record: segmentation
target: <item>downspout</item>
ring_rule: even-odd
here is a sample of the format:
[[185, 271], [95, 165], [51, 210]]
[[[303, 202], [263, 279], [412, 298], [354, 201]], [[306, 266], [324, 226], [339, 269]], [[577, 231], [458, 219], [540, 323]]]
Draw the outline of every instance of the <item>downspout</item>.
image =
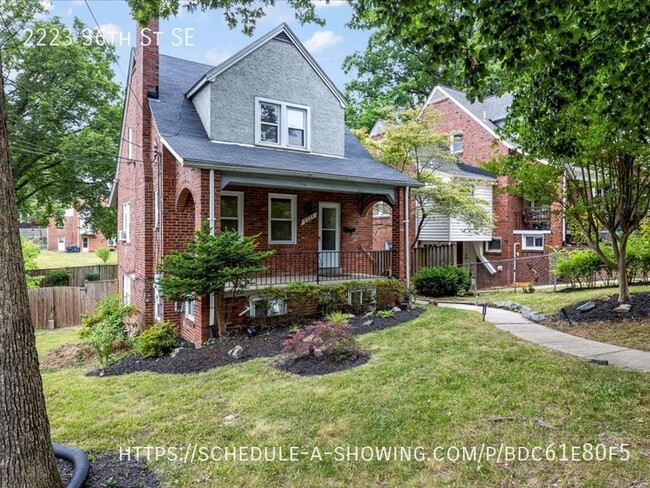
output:
[[[209, 223], [211, 236], [215, 236], [215, 191], [214, 170], [210, 170], [209, 183]], [[209, 299], [209, 326], [211, 339], [215, 339], [215, 299], [214, 294], [210, 294]]]
[[519, 244], [518, 242], [515, 242], [513, 246], [513, 252], [514, 250], [513, 259], [513, 286], [516, 290], [517, 274], [517, 251]]
[[405, 272], [407, 292], [410, 293], [410, 276], [411, 272], [410, 267], [410, 217], [409, 192], [409, 188], [407, 185], [405, 188], [405, 247], [406, 257], [405, 255], [406, 274]]

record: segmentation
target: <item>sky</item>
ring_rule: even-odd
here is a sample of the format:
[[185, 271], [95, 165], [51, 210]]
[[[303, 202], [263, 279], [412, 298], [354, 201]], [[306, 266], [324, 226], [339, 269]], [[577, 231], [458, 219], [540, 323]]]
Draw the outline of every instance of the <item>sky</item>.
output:
[[[230, 30], [226, 24], [221, 10], [190, 13], [183, 11], [175, 18], [161, 20], [159, 40], [160, 53], [213, 65], [218, 64], [283, 22], [287, 23], [339, 89], [343, 90], [345, 84], [353, 78], [354, 73], [345, 74], [341, 67], [345, 56], [365, 49], [370, 31], [351, 30], [344, 25], [352, 18], [352, 9], [343, 1], [333, 1], [329, 3], [315, 1], [318, 15], [326, 20], [326, 25], [321, 27], [315, 24], [300, 25], [287, 3], [281, 0], [276, 0], [276, 5], [268, 9], [264, 18], [259, 21], [252, 37], [245, 36], [239, 29]], [[124, 86], [125, 80], [121, 70], [126, 74], [130, 49], [134, 44], [136, 27], [125, 0], [90, 0], [89, 4], [107, 40], [115, 45], [121, 71], [115, 67], [115, 80]], [[40, 0], [49, 11], [49, 16], [58, 16], [67, 24], [71, 24], [75, 16], [91, 27], [97, 27], [84, 0]]]

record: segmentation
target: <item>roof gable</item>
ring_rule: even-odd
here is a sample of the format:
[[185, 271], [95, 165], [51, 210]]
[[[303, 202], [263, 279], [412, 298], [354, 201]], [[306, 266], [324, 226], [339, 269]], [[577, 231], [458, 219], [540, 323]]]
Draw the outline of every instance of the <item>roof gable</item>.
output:
[[189, 99], [207, 83], [214, 81], [219, 75], [270, 41], [273, 40], [290, 43], [294, 45], [303, 57], [311, 66], [324, 83], [338, 100], [340, 104], [344, 109], [347, 105], [347, 101], [343, 95], [310, 54], [286, 23], [282, 23], [277, 27], [252, 43], [209, 71], [202, 77], [187, 91], [186, 95]]

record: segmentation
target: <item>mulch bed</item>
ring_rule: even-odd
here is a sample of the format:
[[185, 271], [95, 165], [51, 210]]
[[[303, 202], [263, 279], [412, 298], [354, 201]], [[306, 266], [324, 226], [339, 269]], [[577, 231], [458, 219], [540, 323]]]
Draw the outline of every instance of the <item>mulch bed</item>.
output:
[[[598, 299], [583, 301], [565, 308], [573, 322], [579, 323], [600, 322], [620, 322], [626, 320], [640, 320], [650, 317], [650, 292], [632, 293], [630, 303], [632, 306], [629, 312], [625, 313], [617, 313], [613, 310], [620, 305], [617, 300], [618, 294], [610, 295], [610, 301], [602, 301]], [[583, 313], [576, 308], [592, 300], [596, 307]], [[555, 320], [565, 320], [560, 311], [555, 316]]]
[[[184, 374], [204, 372], [217, 367], [261, 357], [273, 357], [279, 355], [282, 350], [282, 343], [287, 337], [290, 332], [290, 327], [284, 326], [264, 330], [254, 337], [247, 337], [243, 331], [237, 332], [225, 339], [197, 349], [192, 344], [179, 342], [181, 349], [175, 357], [167, 356], [154, 359], [144, 359], [137, 355], [128, 356], [111, 365], [103, 372], [104, 376], [119, 375], [145, 371], [167, 374]], [[397, 312], [393, 318], [366, 317], [360, 316], [350, 319], [350, 324], [353, 334], [362, 334], [392, 327], [411, 320], [417, 317], [424, 311], [421, 307], [410, 310]], [[234, 359], [228, 355], [228, 351], [232, 349], [237, 345], [243, 346], [243, 353], [239, 359]], [[99, 368], [88, 373], [89, 376], [101, 376], [102, 372]], [[366, 327], [362, 324], [370, 320], [374, 322]], [[363, 364], [366, 360], [354, 365]], [[314, 366], [303, 366], [308, 369]]]
[[[90, 468], [85, 488], [110, 488], [114, 487], [127, 488], [159, 488], [161, 484], [153, 473], [149, 469], [144, 460], [120, 460], [119, 456], [111, 454], [89, 454]], [[73, 465], [65, 460], [57, 459], [57, 465], [65, 487], [73, 475]]]
[[283, 371], [303, 376], [307, 376], [322, 375], [341, 371], [365, 364], [370, 359], [370, 355], [365, 352], [360, 352], [353, 357], [337, 361], [334, 360], [326, 354], [319, 356], [306, 356], [293, 359], [281, 359], [274, 364], [274, 367]]

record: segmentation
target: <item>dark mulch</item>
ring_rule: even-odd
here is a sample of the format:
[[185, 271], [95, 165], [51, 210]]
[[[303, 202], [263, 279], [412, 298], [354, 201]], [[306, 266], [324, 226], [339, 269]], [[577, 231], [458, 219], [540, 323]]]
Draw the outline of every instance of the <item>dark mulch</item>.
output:
[[[573, 322], [620, 322], [626, 320], [641, 320], [650, 317], [650, 292], [643, 292], [631, 294], [631, 310], [626, 313], [615, 313], [614, 309], [620, 305], [617, 300], [618, 294], [610, 295], [610, 301], [600, 301], [599, 299], [589, 300], [594, 302], [596, 306], [595, 308], [586, 312], [581, 312], [576, 309], [588, 301], [583, 301], [565, 308]], [[565, 320], [559, 311], [556, 315], [556, 320]]]
[[63, 459], [57, 458], [57, 467], [63, 483], [63, 486], [67, 486], [67, 485], [72, 478], [74, 473], [74, 468], [73, 464]]
[[[89, 454], [90, 468], [85, 488], [107, 488], [111, 487], [130, 488], [157, 488], [161, 486], [155, 475], [149, 469], [145, 461], [133, 459], [129, 460], [120, 460], [119, 456], [112, 454]], [[73, 475], [73, 464], [57, 458], [57, 463], [63, 482], [65, 487]]]
[[[281, 354], [282, 344], [292, 330], [286, 326], [279, 326], [264, 330], [254, 337], [249, 337], [242, 331], [235, 332], [227, 338], [197, 349], [191, 344], [179, 341], [180, 351], [175, 357], [167, 356], [154, 359], [144, 359], [137, 355], [128, 356], [109, 366], [103, 373], [104, 376], [119, 375], [143, 371], [147, 371], [165, 374], [183, 374], [204, 372], [217, 367], [261, 357], [271, 357]], [[350, 324], [353, 334], [362, 334], [395, 326], [414, 319], [424, 311], [421, 307], [410, 310], [397, 312], [393, 318], [381, 318], [374, 316], [366, 318], [361, 316], [351, 319]], [[243, 346], [243, 355], [238, 359], [234, 359], [228, 355], [228, 351], [232, 349], [237, 345]], [[98, 369], [88, 372], [88, 376], [99, 376], [102, 372]], [[373, 320], [372, 324], [367, 326], [361, 325], [369, 320]]]
[[[352, 318], [349, 322], [352, 333], [356, 335], [363, 334], [392, 327], [414, 319], [423, 313], [425, 309], [419, 307], [406, 311], [396, 312], [394, 317], [390, 318], [381, 318], [374, 315], [366, 318], [362, 315]], [[362, 325], [370, 320], [374, 322], [369, 325]]]
[[370, 359], [370, 355], [365, 352], [358, 352], [355, 356], [347, 358], [343, 360], [336, 361], [327, 354], [316, 356], [311, 355], [297, 358], [283, 359], [276, 362], [274, 366], [283, 371], [303, 376], [307, 376], [322, 375], [341, 371], [365, 364]]

